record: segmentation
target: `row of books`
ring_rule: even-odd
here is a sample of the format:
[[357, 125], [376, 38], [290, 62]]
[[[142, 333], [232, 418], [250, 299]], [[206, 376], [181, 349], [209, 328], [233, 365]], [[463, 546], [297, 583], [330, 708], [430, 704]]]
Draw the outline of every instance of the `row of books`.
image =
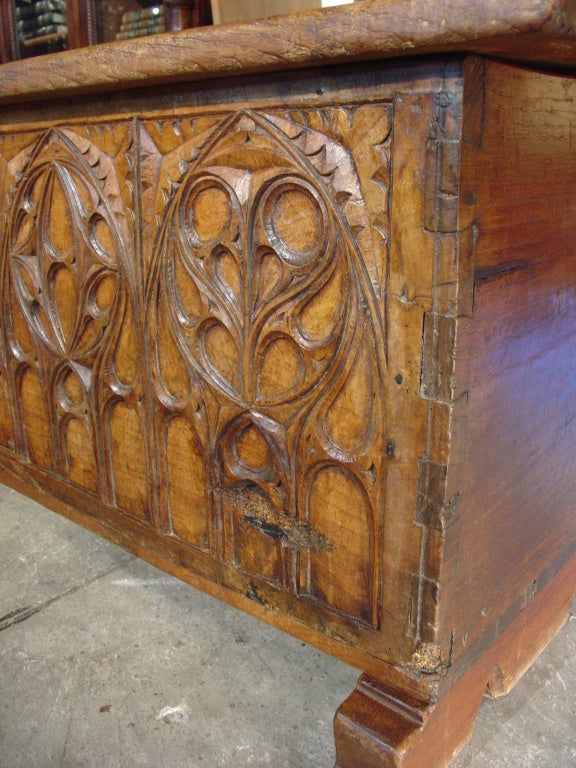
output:
[[66, 11], [66, 0], [19, 0], [16, 6], [17, 29], [20, 39], [24, 41], [49, 35], [59, 35], [63, 36], [67, 34]]
[[[66, 0], [17, 0], [16, 7], [16, 15], [19, 38], [24, 41], [51, 35], [58, 35], [65, 36], [67, 32], [66, 11]], [[163, 6], [159, 4], [154, 6], [124, 13], [116, 39], [120, 40], [161, 33], [165, 31], [164, 12]]]
[[66, 8], [66, 0], [17, 0], [16, 5], [16, 15], [18, 19], [23, 18], [28, 18], [36, 14], [48, 11], [54, 11], [65, 12]]
[[159, 5], [134, 11], [130, 11], [123, 14], [120, 29], [116, 36], [116, 40], [128, 39], [143, 36], [157, 34], [165, 31], [164, 14], [163, 6]]

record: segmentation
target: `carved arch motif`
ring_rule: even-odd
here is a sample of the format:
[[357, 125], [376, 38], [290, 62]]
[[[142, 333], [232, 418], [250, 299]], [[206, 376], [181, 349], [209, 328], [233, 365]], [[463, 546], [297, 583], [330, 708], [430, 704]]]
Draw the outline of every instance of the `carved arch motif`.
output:
[[[201, 523], [203, 546], [227, 562], [335, 610], [374, 625], [378, 623], [380, 526], [382, 503], [384, 333], [382, 312], [362, 247], [374, 222], [365, 204], [352, 153], [333, 136], [306, 125], [306, 114], [244, 112], [226, 117], [200, 149], [181, 153], [195, 156], [173, 183], [174, 194], [165, 213], [148, 291], [148, 358], [158, 411], [156, 432], [166, 434], [165, 423], [185, 419], [196, 463], [202, 463], [212, 513]], [[363, 576], [352, 599], [341, 595], [337, 578], [329, 591], [325, 585], [341, 568], [354, 569]], [[347, 532], [335, 528], [333, 505], [346, 498], [355, 508], [340, 510]], [[176, 533], [186, 527], [173, 516], [171, 526]], [[390, 126], [387, 119], [379, 140], [386, 141]]]
[[[241, 583], [259, 579], [366, 626], [379, 626], [381, 537], [385, 487], [384, 351], [386, 347], [384, 304], [390, 177], [391, 105], [221, 113], [153, 121], [120, 120], [113, 124], [64, 127], [30, 135], [21, 145], [0, 138], [0, 157], [8, 214], [3, 243], [0, 366], [0, 400], [16, 413], [12, 424], [0, 423], [0, 447], [101, 499], [106, 505], [160, 525], [160, 532], [182, 541], [242, 573]], [[358, 574], [352, 591], [342, 573]]]
[[117, 354], [131, 314], [127, 233], [118, 177], [111, 157], [82, 131], [56, 128], [40, 136], [33, 149], [22, 160], [23, 168], [16, 176], [4, 246], [3, 293], [3, 321], [17, 417], [17, 445], [20, 456], [66, 477], [69, 481], [122, 507], [111, 424], [106, 416], [133, 394], [133, 382], [122, 381], [124, 366]]

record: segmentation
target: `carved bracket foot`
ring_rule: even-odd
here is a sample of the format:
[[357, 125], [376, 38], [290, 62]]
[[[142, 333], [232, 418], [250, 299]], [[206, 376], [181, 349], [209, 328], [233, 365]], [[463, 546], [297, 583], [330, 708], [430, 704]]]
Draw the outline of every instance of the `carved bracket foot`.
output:
[[437, 703], [423, 703], [362, 674], [354, 692], [341, 706], [335, 717], [335, 736], [337, 755], [336, 768], [438, 768], [447, 764], [470, 736], [486, 685], [485, 681], [478, 681], [470, 687], [457, 684]]
[[[536, 659], [566, 620], [576, 588], [576, 559], [567, 564], [541, 592], [530, 601], [515, 621], [462, 674], [462, 661], [442, 680], [437, 680], [440, 693], [437, 701], [424, 702], [367, 675], [361, 675], [354, 691], [343, 703], [336, 714], [334, 724], [337, 758], [334, 768], [444, 768], [455, 756], [471, 735], [482, 698], [486, 691], [494, 697], [506, 694]], [[450, 684], [451, 676], [456, 681]]]

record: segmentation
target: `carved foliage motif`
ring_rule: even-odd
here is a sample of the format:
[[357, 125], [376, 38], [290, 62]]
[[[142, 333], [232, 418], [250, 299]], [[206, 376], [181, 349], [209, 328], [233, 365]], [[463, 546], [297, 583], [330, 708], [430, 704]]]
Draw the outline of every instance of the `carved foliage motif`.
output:
[[15, 449], [22, 458], [57, 473], [134, 515], [155, 520], [165, 534], [176, 536], [233, 567], [343, 614], [377, 627], [385, 452], [383, 386], [385, 337], [381, 304], [386, 263], [391, 110], [386, 106], [237, 113], [167, 121], [136, 121], [103, 128], [60, 129], [38, 136], [19, 156], [15, 187], [8, 192], [10, 213], [4, 244], [4, 365], [15, 410]]

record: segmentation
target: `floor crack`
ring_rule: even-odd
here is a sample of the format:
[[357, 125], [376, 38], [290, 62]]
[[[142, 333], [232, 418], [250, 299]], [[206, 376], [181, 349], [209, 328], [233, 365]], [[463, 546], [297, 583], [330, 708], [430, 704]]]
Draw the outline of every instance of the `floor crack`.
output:
[[73, 586], [61, 593], [55, 595], [39, 603], [16, 609], [1, 617], [0, 618], [0, 632], [9, 628], [26, 620], [55, 602], [61, 599], [69, 596], [81, 589], [89, 586], [112, 573], [116, 570], [124, 566], [129, 562], [136, 559], [135, 555], [125, 560], [96, 575], [92, 578], [88, 580]]

